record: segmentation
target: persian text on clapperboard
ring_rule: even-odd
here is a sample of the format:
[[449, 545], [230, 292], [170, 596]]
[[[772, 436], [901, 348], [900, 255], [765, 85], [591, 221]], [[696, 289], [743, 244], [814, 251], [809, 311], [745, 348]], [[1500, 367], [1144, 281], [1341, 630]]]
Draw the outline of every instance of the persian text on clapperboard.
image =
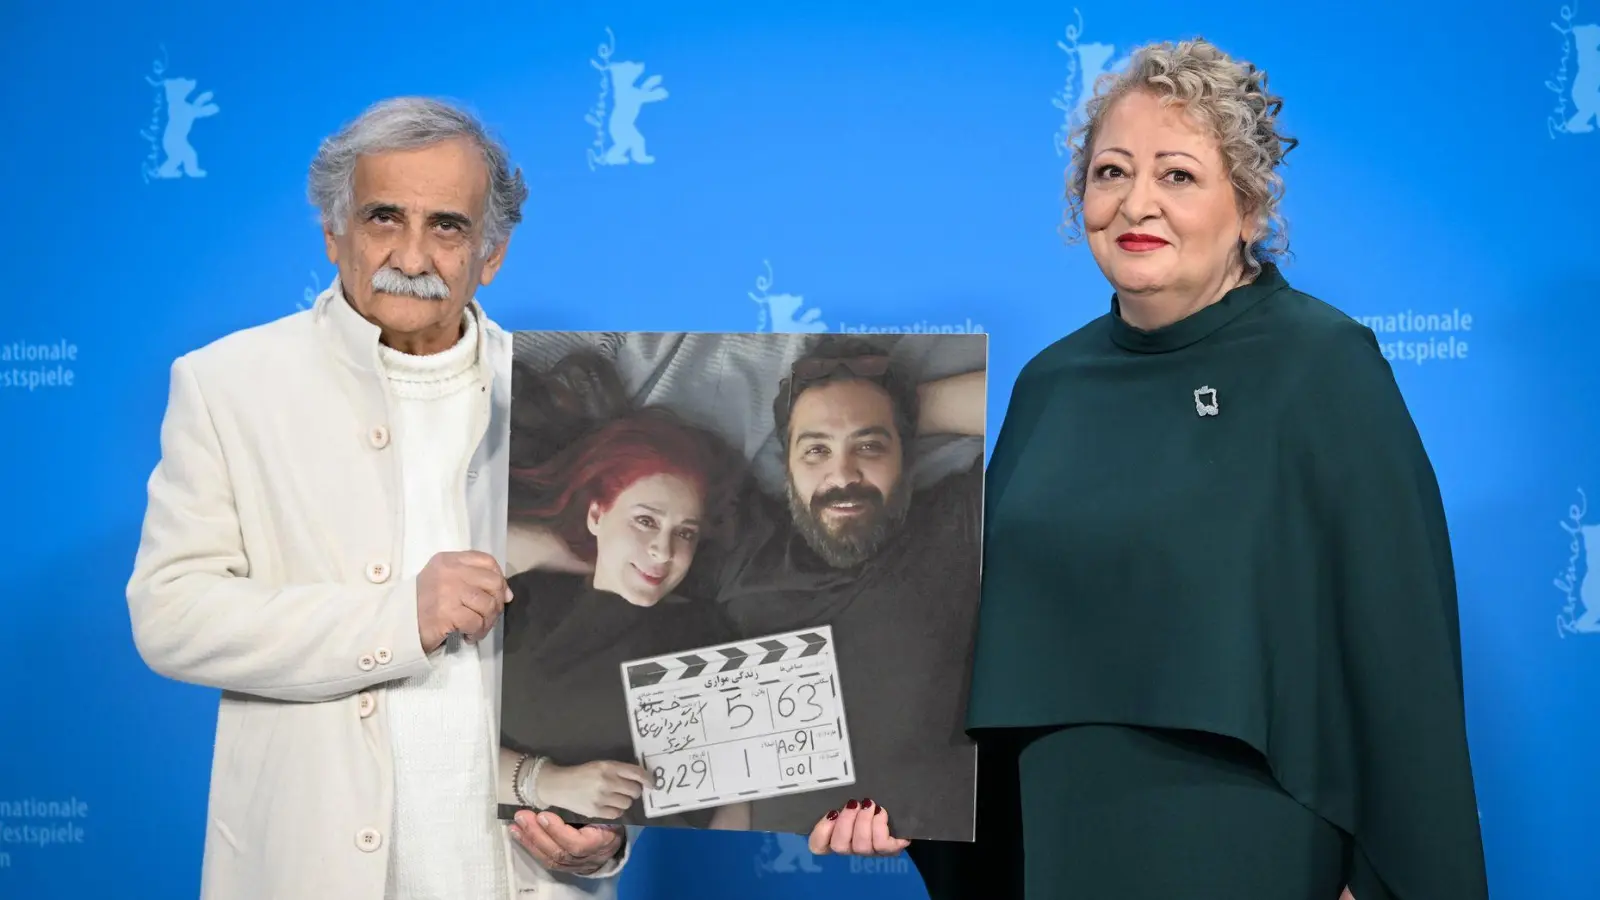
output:
[[855, 783], [854, 770], [831, 630], [827, 626], [624, 663], [621, 668], [628, 699], [635, 753], [653, 781], [644, 796], [646, 815], [651, 817]]

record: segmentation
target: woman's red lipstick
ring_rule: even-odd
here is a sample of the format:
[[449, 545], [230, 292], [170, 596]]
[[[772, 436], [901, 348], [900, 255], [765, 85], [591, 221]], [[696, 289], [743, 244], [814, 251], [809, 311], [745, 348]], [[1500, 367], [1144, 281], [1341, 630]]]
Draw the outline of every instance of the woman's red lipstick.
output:
[[1168, 245], [1168, 241], [1152, 235], [1133, 232], [1128, 232], [1119, 236], [1116, 241], [1122, 249], [1132, 252], [1147, 252]]

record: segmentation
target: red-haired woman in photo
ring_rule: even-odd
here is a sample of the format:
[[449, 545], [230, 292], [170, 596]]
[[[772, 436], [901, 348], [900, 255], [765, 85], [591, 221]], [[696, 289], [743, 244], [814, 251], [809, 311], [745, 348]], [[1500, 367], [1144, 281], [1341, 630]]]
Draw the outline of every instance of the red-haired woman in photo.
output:
[[[584, 819], [739, 830], [749, 826], [745, 804], [647, 820], [636, 802], [650, 781], [635, 761], [620, 667], [627, 660], [690, 650], [736, 639], [716, 604], [675, 595], [703, 542], [713, 541], [741, 482], [745, 461], [712, 434], [659, 409], [626, 411], [585, 427], [577, 436], [551, 431], [551, 423], [518, 423], [512, 429], [543, 448], [531, 451], [538, 457], [558, 438], [565, 444], [545, 460], [529, 465], [528, 453], [513, 452], [510, 517], [542, 536], [545, 553], [525, 554], [535, 565], [509, 580], [516, 601], [506, 606], [503, 659], [502, 768], [516, 783], [512, 790], [517, 806], [565, 811]], [[542, 390], [530, 403], [557, 406]]]

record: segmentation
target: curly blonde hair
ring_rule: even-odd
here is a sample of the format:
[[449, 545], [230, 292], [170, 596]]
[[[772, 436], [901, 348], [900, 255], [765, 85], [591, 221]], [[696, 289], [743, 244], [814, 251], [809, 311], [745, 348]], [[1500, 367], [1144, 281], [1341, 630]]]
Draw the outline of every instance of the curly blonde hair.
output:
[[1205, 40], [1197, 40], [1148, 44], [1135, 51], [1124, 71], [1102, 75], [1095, 82], [1095, 96], [1088, 102], [1083, 122], [1073, 131], [1069, 144], [1072, 151], [1066, 195], [1068, 235], [1072, 241], [1082, 238], [1082, 207], [1094, 138], [1104, 118], [1117, 99], [1134, 92], [1146, 92], [1182, 106], [1211, 132], [1218, 143], [1242, 209], [1255, 221], [1257, 236], [1242, 252], [1244, 266], [1254, 275], [1267, 262], [1276, 261], [1288, 252], [1287, 225], [1279, 210], [1285, 185], [1277, 170], [1285, 155], [1299, 142], [1279, 131], [1276, 120], [1283, 100], [1268, 91], [1267, 74], [1248, 62], [1236, 60]]

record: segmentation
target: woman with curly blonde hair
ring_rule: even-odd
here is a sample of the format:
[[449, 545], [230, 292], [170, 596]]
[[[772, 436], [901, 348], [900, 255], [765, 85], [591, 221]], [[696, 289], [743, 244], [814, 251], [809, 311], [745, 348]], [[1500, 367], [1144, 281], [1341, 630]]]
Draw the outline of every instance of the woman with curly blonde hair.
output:
[[[1075, 140], [1067, 202], [1075, 236], [1083, 236], [1113, 291], [1108, 312], [1039, 353], [1019, 374], [988, 471], [982, 605], [967, 724], [980, 745], [977, 844], [910, 844], [933, 898], [1104, 900], [1483, 900], [1487, 887], [1466, 733], [1452, 554], [1435, 474], [1388, 364], [1369, 329], [1289, 284], [1277, 265], [1286, 248], [1278, 167], [1295, 142], [1281, 133], [1265, 73], [1197, 40], [1146, 46], [1100, 85]], [[857, 808], [828, 813], [811, 834], [813, 852], [899, 853], [890, 812]]]

